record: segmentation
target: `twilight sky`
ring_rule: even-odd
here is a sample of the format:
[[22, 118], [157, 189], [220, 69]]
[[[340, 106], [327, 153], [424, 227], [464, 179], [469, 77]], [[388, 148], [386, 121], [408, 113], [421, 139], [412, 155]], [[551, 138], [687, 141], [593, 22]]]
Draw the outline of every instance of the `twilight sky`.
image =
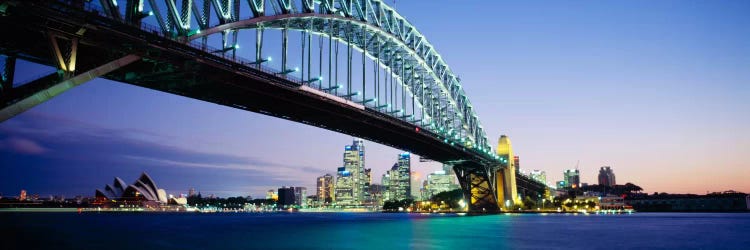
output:
[[[595, 183], [599, 166], [613, 166], [618, 183], [633, 182], [649, 192], [692, 193], [730, 190], [750, 192], [750, 76], [750, 1], [526, 1], [520, 2], [492, 1], [397, 1], [396, 9], [422, 31], [459, 76], [489, 136], [495, 141], [502, 134], [509, 134], [522, 168], [546, 170], [549, 182], [562, 179], [562, 171], [580, 164], [582, 182]], [[341, 163], [344, 145], [351, 143], [352, 137], [293, 122], [105, 80], [93, 80], [0, 125], [0, 194], [14, 197], [21, 188], [32, 194], [94, 195], [93, 190], [111, 182], [116, 175], [131, 183], [143, 170], [149, 172], [160, 187], [173, 194], [186, 193], [191, 186], [206, 194], [263, 196], [265, 190], [285, 185], [314, 187], [314, 177], [334, 172]], [[373, 168], [375, 183], [396, 160], [399, 150], [366, 142], [366, 167]], [[16, 82], [23, 82], [53, 69], [19, 61]], [[423, 175], [439, 168], [437, 163], [415, 163], [414, 169]]]

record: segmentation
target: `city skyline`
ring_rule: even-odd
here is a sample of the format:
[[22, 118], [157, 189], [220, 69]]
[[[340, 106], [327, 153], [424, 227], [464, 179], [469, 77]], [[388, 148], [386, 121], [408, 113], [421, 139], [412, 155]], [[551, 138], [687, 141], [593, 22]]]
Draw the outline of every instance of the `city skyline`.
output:
[[[490, 9], [483, 3], [467, 3], [448, 10], [401, 1], [396, 8], [426, 34], [462, 79], [492, 142], [505, 133], [514, 140], [514, 152], [523, 158], [523, 170], [545, 169], [549, 181], [561, 180], [563, 170], [573, 168], [580, 159], [581, 182], [595, 183], [599, 167], [607, 165], [617, 169], [619, 183], [634, 182], [649, 192], [698, 193], [729, 190], [750, 191], [746, 180], [750, 175], [742, 153], [750, 152], [748, 86], [750, 49], [745, 42], [750, 36], [742, 24], [748, 24], [747, 3], [730, 3], [720, 6], [701, 3], [677, 5], [667, 1], [618, 3], [618, 12], [612, 13], [608, 5], [594, 3], [569, 9], [566, 3], [552, 3], [542, 7], [516, 3], [493, 3]], [[46, 182], [51, 190], [66, 188], [84, 194], [115, 175], [134, 180], [133, 173], [148, 172], [170, 180], [161, 185], [171, 192], [192, 187], [204, 192], [244, 195], [284, 185], [314, 186], [314, 178], [340, 166], [340, 148], [352, 137], [314, 127], [103, 80], [92, 81], [0, 125], [0, 162], [5, 178], [0, 190], [4, 195], [17, 194], [21, 188], [32, 194]], [[402, 151], [368, 142], [368, 167], [373, 168], [375, 183], [392, 163], [392, 156]], [[419, 12], [425, 7], [433, 16], [449, 16], [455, 12], [484, 12], [486, 17], [499, 11], [503, 18], [478, 24], [475, 20], [442, 20]], [[52, 70], [19, 63], [18, 82]], [[441, 168], [439, 164], [414, 162], [413, 168], [425, 175]], [[477, 29], [443, 31], [452, 26], [473, 25]], [[72, 188], [56, 179], [80, 179]], [[478, 30], [497, 30], [490, 39], [479, 39], [487, 34]], [[478, 46], [463, 46], [466, 40], [476, 42]], [[487, 53], [481, 48], [496, 48], [496, 53]]]

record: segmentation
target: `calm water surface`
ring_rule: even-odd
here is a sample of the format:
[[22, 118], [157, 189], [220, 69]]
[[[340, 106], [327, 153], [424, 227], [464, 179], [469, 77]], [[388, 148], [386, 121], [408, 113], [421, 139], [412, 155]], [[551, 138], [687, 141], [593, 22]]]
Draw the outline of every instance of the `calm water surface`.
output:
[[750, 249], [750, 213], [730, 214], [641, 213], [629, 215], [546, 215], [532, 214], [473, 216], [361, 213], [274, 213], [258, 214], [224, 213], [214, 214], [168, 213], [0, 213], [2, 249], [48, 248], [53, 249], [277, 249], [472, 249], [506, 248], [521, 249]]

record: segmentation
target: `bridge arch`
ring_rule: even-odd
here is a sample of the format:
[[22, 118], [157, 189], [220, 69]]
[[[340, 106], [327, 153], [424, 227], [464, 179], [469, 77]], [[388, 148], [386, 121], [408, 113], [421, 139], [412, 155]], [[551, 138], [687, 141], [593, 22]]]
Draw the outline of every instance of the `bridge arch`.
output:
[[[222, 43], [217, 50], [234, 53], [233, 46], [246, 43], [238, 43], [238, 32], [242, 30], [256, 30], [256, 54], [254, 59], [260, 66], [267, 57], [262, 52], [263, 34], [265, 30], [282, 30], [285, 42], [287, 30], [297, 31], [304, 36], [314, 35], [334, 40], [339, 44], [351, 45], [355, 51], [364, 53], [368, 59], [394, 76], [404, 92], [408, 92], [419, 110], [412, 110], [412, 114], [403, 114], [405, 119], [445, 137], [448, 143], [453, 142], [488, 155], [493, 155], [492, 146], [469, 99], [465, 94], [459, 79], [422, 33], [395, 10], [380, 0], [323, 0], [319, 1], [305, 0], [248, 0], [246, 5], [234, 0], [218, 0], [210, 1], [184, 0], [180, 10], [174, 0], [166, 0], [164, 5], [157, 4], [155, 0], [148, 0], [149, 4], [163, 32], [175, 34], [186, 42], [202, 41], [206, 44], [209, 36], [221, 35]], [[144, 0], [130, 0], [127, 6], [144, 11]], [[288, 70], [286, 63], [286, 42], [283, 44], [281, 73]], [[303, 72], [302, 82], [315, 82], [314, 78]], [[337, 85], [328, 78], [329, 86], [319, 86], [320, 89], [329, 89]], [[248, 7], [243, 11], [250, 14], [250, 18], [240, 18], [244, 6]], [[361, 103], [378, 98], [369, 98], [363, 92]], [[353, 93], [347, 93], [347, 97], [351, 98]], [[399, 110], [388, 110], [389, 114]], [[191, 23], [198, 27], [191, 29]], [[305, 68], [304, 58], [301, 67]]]

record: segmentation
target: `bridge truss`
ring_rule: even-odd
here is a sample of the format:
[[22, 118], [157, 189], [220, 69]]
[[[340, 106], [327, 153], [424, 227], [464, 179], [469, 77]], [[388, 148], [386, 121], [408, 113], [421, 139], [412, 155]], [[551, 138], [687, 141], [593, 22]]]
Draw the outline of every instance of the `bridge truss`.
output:
[[[391, 7], [379, 0], [180, 0], [105, 0], [97, 1], [70, 0], [57, 2], [80, 8], [141, 30], [191, 47], [235, 63], [253, 68], [297, 84], [301, 89], [359, 109], [375, 111], [382, 115], [411, 124], [415, 130], [438, 138], [443, 143], [481, 157], [481, 163], [453, 159], [451, 163], [461, 174], [459, 180], [472, 201], [472, 209], [497, 210], [493, 172], [508, 162], [495, 153], [472, 105], [464, 91], [460, 80], [422, 33]], [[76, 69], [79, 39], [85, 35], [86, 27], [60, 35], [53, 26], [46, 34], [58, 72], [37, 79], [19, 88], [13, 88], [13, 73], [17, 55], [13, 50], [2, 49], [2, 79], [0, 121], [8, 119], [71, 88], [97, 77], [103, 77], [123, 81], [147, 80], [162, 83], [166, 77], [174, 76], [173, 65], [154, 63], [154, 70], [145, 77], [111, 73], [132, 64], [149, 60], [149, 54], [138, 53], [121, 55], [82, 70]], [[19, 1], [0, 1], [0, 16], [12, 5]], [[196, 58], [197, 61], [218, 60], [213, 58]], [[185, 68], [191, 68], [192, 62], [185, 62]], [[192, 74], [192, 79], [205, 78]], [[190, 75], [189, 71], [180, 74]]]

